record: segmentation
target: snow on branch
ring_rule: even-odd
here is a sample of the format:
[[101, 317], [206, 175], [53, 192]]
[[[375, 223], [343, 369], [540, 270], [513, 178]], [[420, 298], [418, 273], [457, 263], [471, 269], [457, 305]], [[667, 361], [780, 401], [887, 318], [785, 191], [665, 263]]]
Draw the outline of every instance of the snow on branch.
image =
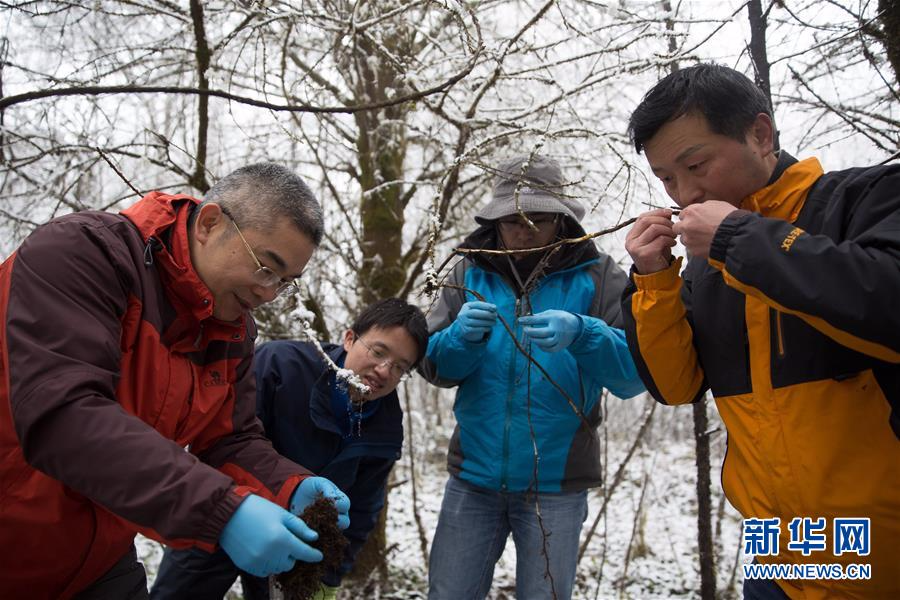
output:
[[324, 361], [327, 367], [335, 373], [337, 379], [343, 382], [361, 395], [366, 395], [370, 393], [371, 389], [363, 383], [360, 377], [353, 370], [339, 367], [323, 349], [314, 329], [311, 324], [311, 321], [314, 317], [313, 313], [300, 304], [298, 306], [290, 313], [291, 317], [300, 322], [302, 335], [314, 346], [317, 352]]

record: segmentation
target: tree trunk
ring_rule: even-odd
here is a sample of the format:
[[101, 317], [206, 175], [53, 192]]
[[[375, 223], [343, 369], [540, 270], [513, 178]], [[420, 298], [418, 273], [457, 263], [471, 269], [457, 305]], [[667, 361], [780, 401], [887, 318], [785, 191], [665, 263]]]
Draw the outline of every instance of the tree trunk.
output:
[[[710, 487], [710, 447], [707, 433], [708, 423], [705, 399], [692, 405], [696, 454], [697, 476], [696, 485], [698, 508], [698, 546], [702, 600], [715, 600], [716, 590], [715, 557], [712, 534], [711, 494]], [[677, 49], [677, 41], [674, 35], [669, 35], [668, 46], [670, 55], [674, 56]], [[666, 14], [672, 14], [672, 7], [669, 0], [663, 0], [662, 5]], [[668, 18], [665, 23], [667, 31], [674, 34], [674, 19]], [[678, 71], [679, 64], [674, 61], [670, 65], [670, 72]]]
[[[357, 143], [360, 187], [362, 191], [360, 209], [362, 225], [361, 240], [362, 265], [358, 277], [359, 296], [365, 306], [380, 299], [397, 295], [406, 283], [406, 269], [403, 263], [402, 234], [404, 220], [403, 179], [407, 144], [405, 124], [409, 108], [401, 105], [354, 113], [358, 132]], [[402, 75], [395, 64], [384, 58], [366, 37], [355, 39], [354, 60], [356, 98], [371, 102], [387, 100], [389, 93], [400, 93]], [[389, 501], [387, 497], [376, 525], [357, 556], [353, 572], [353, 578], [364, 582], [376, 570], [383, 581], [387, 579], [386, 546], [386, 516]], [[382, 39], [384, 46], [393, 51], [403, 45], [405, 32], [401, 29]], [[373, 4], [371, 9], [378, 12], [379, 6]]]
[[[751, 33], [749, 51], [755, 74], [755, 83], [765, 94], [774, 119], [774, 107], [771, 94], [770, 75], [770, 66], [767, 55], [766, 36], [768, 11], [763, 12], [761, 0], [748, 0], [748, 17]], [[778, 131], [776, 127], [774, 142], [774, 151], [780, 150]]]
[[[209, 122], [209, 96], [201, 95], [197, 97], [198, 105], [197, 144], [195, 159], [194, 172], [190, 175], [189, 184], [203, 193], [207, 192], [210, 187], [207, 177], [206, 163], [207, 157], [207, 142]], [[195, 57], [197, 62], [198, 88], [204, 90], [209, 90], [207, 74], [210, 65], [211, 53], [207, 43], [204, 21], [203, 6], [199, 0], [191, 0], [190, 9], [196, 41]]]
[[696, 455], [697, 477], [696, 485], [698, 502], [698, 543], [701, 583], [701, 599], [706, 600], [715, 600], [716, 590], [715, 555], [712, 534], [712, 515], [710, 481], [710, 448], [706, 404], [705, 398], [692, 405], [693, 411], [694, 433], [696, 445]]
[[892, 67], [896, 83], [900, 88], [900, 0], [879, 0], [878, 6], [879, 12], [879, 21], [881, 22], [882, 32], [881, 40], [885, 47], [888, 60]]

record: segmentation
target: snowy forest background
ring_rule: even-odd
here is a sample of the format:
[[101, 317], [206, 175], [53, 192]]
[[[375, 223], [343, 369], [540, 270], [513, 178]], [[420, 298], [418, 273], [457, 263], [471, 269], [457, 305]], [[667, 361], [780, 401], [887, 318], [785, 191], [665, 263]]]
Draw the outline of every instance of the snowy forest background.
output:
[[[306, 177], [326, 209], [327, 235], [304, 276], [301, 300], [322, 339], [336, 339], [360, 307], [379, 297], [400, 295], [428, 309], [431, 299], [422, 292], [426, 277], [474, 225], [472, 215], [490, 194], [490, 165], [515, 153], [542, 152], [559, 160], [587, 206], [586, 231], [603, 230], [668, 200], [626, 140], [626, 119], [645, 91], [666, 72], [702, 60], [731, 65], [756, 79], [772, 98], [782, 146], [797, 157], [817, 155], [827, 170], [897, 160], [900, 143], [900, 2], [896, 0], [484, 0], [295, 0], [99, 0], [82, 2], [61, 1], [0, 1], [0, 254], [5, 259], [36, 225], [73, 210], [120, 210], [151, 189], [202, 195], [217, 178], [246, 163], [269, 160], [287, 164]], [[713, 403], [679, 408], [658, 407], [646, 396], [625, 402], [609, 397], [601, 430], [606, 478], [603, 488], [591, 491], [575, 598], [739, 598], [740, 518], [722, 496], [718, 475], [726, 440]], [[427, 558], [446, 476], [445, 451], [453, 426], [452, 393], [430, 387], [416, 376], [400, 390], [407, 417], [405, 454], [394, 470], [383, 527], [373, 539], [341, 598], [425, 598]], [[291, 315], [296, 298], [257, 311], [262, 339], [298, 337], [302, 327]], [[511, 541], [495, 573], [491, 598], [514, 598], [515, 558]], [[627, 268], [623, 231], [597, 238], [598, 245]], [[157, 543], [141, 538], [139, 548], [152, 581], [161, 552]]]

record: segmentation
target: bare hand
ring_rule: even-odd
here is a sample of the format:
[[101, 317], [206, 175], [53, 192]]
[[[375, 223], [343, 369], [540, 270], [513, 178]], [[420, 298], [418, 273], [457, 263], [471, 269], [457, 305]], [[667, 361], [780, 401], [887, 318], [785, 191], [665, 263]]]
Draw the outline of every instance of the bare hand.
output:
[[679, 236], [681, 242], [691, 256], [704, 259], [708, 257], [712, 240], [718, 227], [725, 218], [737, 209], [734, 205], [723, 201], [715, 200], [708, 200], [701, 203], [689, 205], [680, 212], [679, 221], [673, 228], [675, 234]]
[[640, 215], [626, 237], [625, 247], [634, 261], [636, 271], [641, 274], [648, 274], [660, 271], [668, 268], [671, 260], [671, 249], [676, 243], [671, 210], [667, 209], [656, 209]]

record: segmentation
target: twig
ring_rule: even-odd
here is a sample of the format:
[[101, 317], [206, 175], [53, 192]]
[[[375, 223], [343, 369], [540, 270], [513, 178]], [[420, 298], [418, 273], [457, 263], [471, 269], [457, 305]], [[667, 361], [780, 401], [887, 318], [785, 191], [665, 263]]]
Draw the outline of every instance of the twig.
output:
[[527, 373], [527, 382], [526, 413], [533, 450], [533, 477], [532, 484], [534, 491], [535, 512], [542, 538], [542, 544], [541, 553], [544, 558], [545, 564], [545, 578], [549, 579], [552, 596], [553, 600], [558, 600], [555, 588], [555, 583], [551, 572], [550, 565], [548, 534], [545, 528], [543, 521], [540, 504], [539, 467], [540, 457], [533, 425], [531, 411], [531, 371], [530, 364]]
[[103, 159], [132, 191], [141, 199], [145, 194], [142, 193], [132, 185], [132, 184], [121, 172], [106, 155], [101, 148], [97, 147], [95, 149]]
[[882, 165], [884, 165], [893, 160], [897, 159], [900, 155], [900, 150], [898, 150], [885, 159], [879, 163], [877, 164]]
[[634, 546], [640, 527], [640, 523], [643, 513], [644, 501], [647, 488], [649, 485], [649, 473], [645, 473], [637, 508], [635, 512], [634, 520], [629, 544], [626, 552], [622, 575], [621, 574], [620, 585], [624, 588], [625, 584], [626, 586], [628, 569], [635, 552]]
[[[608, 522], [607, 515], [603, 514], [603, 542], [599, 568], [598, 566], [596, 577], [596, 586], [594, 596], [594, 600], [598, 600], [603, 578], [603, 573], [605, 566], [609, 544], [607, 543], [608, 537]], [[608, 421], [604, 418], [603, 423], [603, 437], [601, 451], [601, 463], [602, 483], [601, 494], [605, 488], [608, 477], [609, 435]], [[609, 395], [608, 391], [604, 391], [602, 399], [602, 415], [608, 415], [608, 403]]]
[[[493, 255], [516, 254], [520, 255], [531, 254], [548, 250], [554, 249], [567, 244], [576, 244], [608, 234], [612, 233], [631, 225], [637, 221], [638, 217], [634, 217], [620, 223], [612, 227], [588, 234], [575, 238], [567, 238], [556, 241], [550, 244], [533, 248], [523, 249], [517, 250], [501, 249], [455, 248], [433, 273], [441, 273], [451, 259], [456, 255], [483, 254]], [[426, 284], [425, 293], [431, 293], [433, 287]], [[673, 215], [678, 213], [673, 210]]]
[[[577, 406], [571, 398], [561, 386], [553, 380], [549, 374], [530, 354], [521, 344], [518, 340], [515, 334], [504, 318], [498, 314], [497, 317], [508, 333], [513, 341], [516, 347], [531, 363], [535, 365], [544, 376], [548, 382], [552, 384], [566, 400], [570, 406], [586, 427], [591, 428], [590, 424], [582, 411]], [[485, 298], [479, 293], [464, 286], [446, 283], [442, 286], [453, 289], [458, 289], [471, 294], [480, 301], [485, 302]]]
[[653, 403], [648, 411], [643, 423], [635, 438], [633, 443], [627, 454], [619, 466], [613, 478], [613, 482], [608, 489], [603, 500], [601, 507], [585, 538], [580, 547], [578, 557], [579, 563], [583, 557], [587, 547], [592, 538], [601, 519], [604, 515], [608, 504], [615, 490], [624, 479], [625, 469], [641, 442], [650, 424], [656, 408], [656, 403]]
[[316, 106], [308, 104], [278, 104], [238, 95], [223, 90], [170, 86], [148, 86], [130, 85], [108, 86], [75, 86], [64, 88], [37, 90], [9, 96], [0, 99], [0, 110], [19, 104], [45, 98], [77, 95], [90, 96], [117, 94], [177, 94], [219, 98], [259, 108], [263, 108], [273, 111], [299, 112], [319, 114], [328, 113], [351, 114], [358, 112], [382, 109], [415, 101], [448, 89], [467, 76], [474, 68], [483, 49], [479, 46], [462, 70], [439, 84], [423, 90], [379, 102], [359, 104], [350, 106]]
[[740, 559], [742, 547], [742, 543], [740, 540], [737, 546], [735, 555], [727, 589], [730, 591], [734, 590], [736, 577], [737, 569]]
[[358, 375], [350, 369], [339, 367], [323, 349], [317, 337], [315, 330], [302, 312], [295, 310], [294, 316], [300, 320], [301, 324], [301, 332], [308, 341], [312, 343], [317, 352], [324, 361], [327, 367], [335, 373], [337, 379], [343, 381], [349, 386], [358, 392], [363, 395], [370, 393], [370, 388], [364, 384]]

